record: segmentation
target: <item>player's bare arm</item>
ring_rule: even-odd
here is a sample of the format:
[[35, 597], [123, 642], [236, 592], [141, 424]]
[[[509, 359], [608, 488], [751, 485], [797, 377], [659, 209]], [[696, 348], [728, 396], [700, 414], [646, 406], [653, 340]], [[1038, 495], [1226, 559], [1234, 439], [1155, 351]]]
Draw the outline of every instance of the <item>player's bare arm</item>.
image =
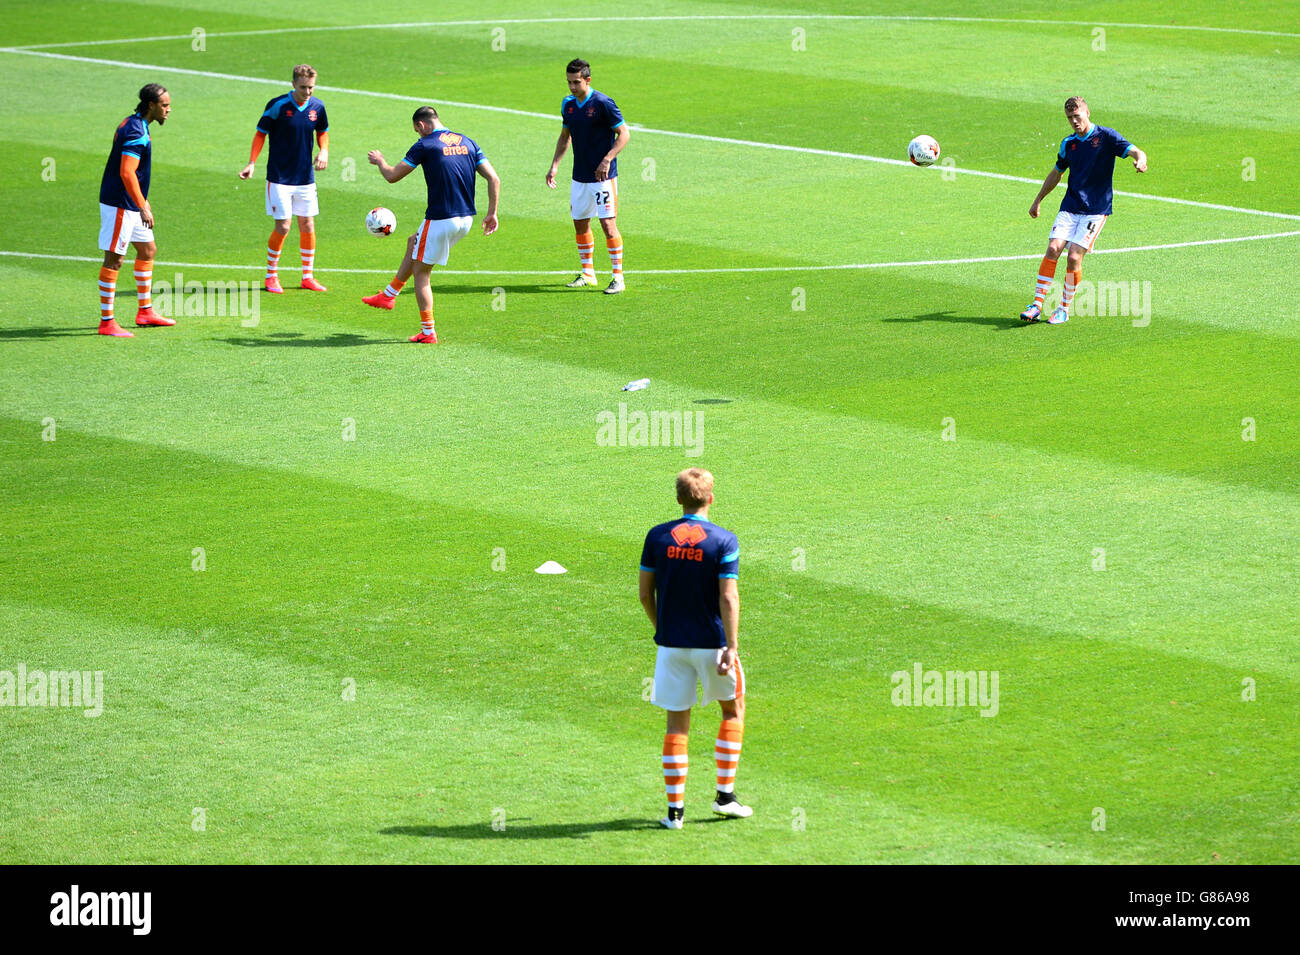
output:
[[562, 159], [568, 148], [571, 136], [567, 127], [562, 127], [557, 143], [552, 162], [546, 176], [546, 183], [549, 188], [556, 189], [556, 173]]
[[1052, 192], [1061, 181], [1063, 173], [1054, 166], [1045, 179], [1043, 184], [1029, 211], [1031, 218], [1038, 218], [1041, 203], [1046, 196]]
[[1132, 146], [1130, 156], [1132, 157], [1135, 170], [1139, 173], [1145, 173], [1147, 170], [1147, 154], [1136, 146]]
[[390, 183], [394, 183], [402, 179], [410, 173], [415, 167], [411, 166], [404, 162], [399, 162], [396, 167], [387, 164], [381, 150], [371, 150], [368, 154], [368, 161], [372, 164], [377, 166], [384, 179]]
[[318, 171], [325, 170], [328, 164], [328, 150], [329, 144], [328, 131], [321, 130], [317, 134], [318, 154], [313, 167]]
[[738, 649], [738, 634], [740, 607], [737, 579], [733, 578], [724, 578], [719, 581], [719, 593], [721, 616], [727, 645], [724, 649], [717, 668], [719, 674], [726, 674], [735, 666]]
[[642, 570], [639, 573], [639, 599], [647, 615], [654, 626], [658, 627], [658, 620], [655, 593], [655, 572]]
[[596, 181], [605, 181], [608, 177], [608, 172], [613, 161], [626, 145], [630, 139], [630, 132], [626, 123], [618, 128], [615, 144], [597, 166], [595, 172]]
[[488, 182], [489, 202], [489, 208], [483, 220], [483, 232], [485, 236], [490, 235], [496, 231], [499, 225], [497, 215], [501, 183], [498, 175], [488, 160], [483, 160], [476, 168], [476, 173], [484, 178]]

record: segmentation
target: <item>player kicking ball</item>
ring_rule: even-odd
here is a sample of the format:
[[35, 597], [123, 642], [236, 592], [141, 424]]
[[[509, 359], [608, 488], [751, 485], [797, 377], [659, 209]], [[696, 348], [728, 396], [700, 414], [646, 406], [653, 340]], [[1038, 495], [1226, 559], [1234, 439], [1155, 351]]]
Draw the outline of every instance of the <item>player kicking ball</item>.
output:
[[651, 702], [668, 712], [661, 763], [668, 804], [668, 815], [660, 820], [664, 828], [681, 830], [684, 824], [684, 796], [688, 765], [688, 734], [698, 681], [704, 688], [703, 705], [718, 700], [723, 716], [715, 743], [716, 791], [713, 812], [726, 817], [747, 818], [753, 810], [737, 798], [734, 788], [743, 735], [745, 680], [738, 654], [739, 601], [738, 588], [739, 547], [736, 535], [707, 520], [713, 497], [714, 475], [697, 467], [680, 472], [676, 479], [677, 500], [684, 510], [682, 518], [653, 527], [647, 534], [640, 563], [639, 600], [654, 626], [657, 651]]
[[1136, 171], [1143, 174], [1147, 169], [1147, 155], [1114, 130], [1092, 124], [1087, 104], [1082, 97], [1072, 96], [1064, 103], [1066, 117], [1074, 132], [1062, 140], [1054, 168], [1050, 171], [1029, 210], [1031, 218], [1038, 218], [1041, 202], [1059, 183], [1066, 170], [1070, 171], [1066, 194], [1052, 228], [1046, 253], [1041, 263], [1033, 301], [1019, 316], [1024, 322], [1040, 321], [1045, 299], [1052, 286], [1058, 259], [1068, 246], [1067, 271], [1060, 304], [1046, 320], [1050, 325], [1068, 322], [1070, 306], [1081, 278], [1081, 266], [1084, 255], [1091, 250], [1112, 210], [1112, 184], [1115, 159], [1132, 156]]
[[[293, 89], [267, 103], [258, 121], [247, 164], [238, 174], [243, 181], [251, 178], [265, 140], [271, 138], [267, 169], [266, 212], [275, 221], [267, 249], [267, 270], [263, 288], [270, 293], [283, 293], [278, 276], [278, 265], [284, 243], [290, 230], [291, 216], [297, 216], [302, 269], [301, 288], [310, 291], [328, 291], [312, 276], [317, 244], [313, 218], [320, 213], [314, 172], [326, 169], [328, 164], [328, 119], [323, 101], [313, 96], [318, 72], [309, 65], [300, 63], [292, 71]], [[319, 148], [314, 163], [312, 157], [313, 133]]]
[[408, 240], [405, 254], [395, 277], [382, 292], [361, 299], [367, 306], [392, 310], [396, 298], [407, 279], [414, 275], [421, 330], [409, 340], [416, 343], [437, 344], [430, 268], [434, 265], [447, 265], [451, 248], [471, 231], [475, 214], [475, 174], [488, 180], [489, 208], [482, 224], [485, 237], [498, 229], [497, 212], [501, 181], [477, 144], [468, 137], [445, 128], [433, 106], [416, 109], [412, 121], [419, 138], [396, 167], [388, 165], [379, 149], [368, 152], [368, 159], [389, 183], [397, 183], [417, 167], [423, 168], [427, 189], [427, 207], [423, 223]]

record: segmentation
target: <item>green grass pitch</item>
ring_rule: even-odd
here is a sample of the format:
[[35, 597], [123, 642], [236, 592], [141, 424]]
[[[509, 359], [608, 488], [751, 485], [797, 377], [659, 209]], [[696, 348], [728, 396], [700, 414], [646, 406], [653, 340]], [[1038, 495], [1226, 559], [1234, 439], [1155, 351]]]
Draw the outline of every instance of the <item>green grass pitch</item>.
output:
[[[796, 0], [786, 5], [646, 0], [635, 19], [521, 0], [486, 0], [469, 7], [244, 1], [87, 3], [1, 4], [0, 195], [11, 222], [0, 245], [0, 671], [103, 671], [103, 711], [0, 704], [0, 862], [789, 862], [1268, 863], [1300, 860], [1296, 773], [1300, 670], [1296, 630], [1300, 329], [1291, 293], [1300, 245], [1293, 148], [1300, 130], [1300, 18], [1293, 3], [1064, 3], [871, 2]], [[175, 109], [153, 138], [159, 281], [258, 282], [268, 232], [260, 181], [239, 182], [256, 118], [299, 61], [314, 64], [331, 120], [331, 167], [320, 175], [317, 273], [330, 292], [261, 296], [257, 324], [206, 309], [126, 341], [96, 337], [97, 189], [113, 131], [145, 81], [165, 83]], [[756, 809], [747, 822], [709, 818], [716, 706], [694, 717], [685, 830], [660, 830], [662, 713], [641, 698], [654, 650], [635, 588], [645, 529], [676, 515], [671, 476], [696, 463], [717, 474], [715, 519], [741, 538], [741, 643], [751, 694], [737, 789]], [[405, 236], [424, 209], [419, 176], [390, 187], [365, 161], [371, 147], [396, 161], [413, 139], [409, 114], [425, 100], [481, 145], [504, 180], [499, 233], [465, 239], [435, 282], [439, 346], [417, 348], [411, 289], [389, 314], [359, 304], [391, 277], [402, 241], [366, 235], [364, 212], [388, 205]], [[1073, 93], [1151, 156], [1147, 175], [1117, 163], [1115, 213], [1083, 270], [1099, 294], [1064, 327], [1020, 324], [1060, 191], [1034, 222], [1026, 212], [1067, 128], [1060, 105]], [[562, 288], [577, 269], [565, 191], [545, 188], [567, 60], [582, 54], [633, 125], [619, 180], [629, 290], [619, 297]], [[969, 706], [895, 706], [893, 673], [921, 669], [998, 674], [997, 714]], [[692, 414], [699, 444], [601, 445], [598, 415], [636, 411]], [[917, 133], [935, 135], [951, 163], [923, 170], [892, 163]], [[124, 270], [116, 309], [129, 328], [134, 306]], [[547, 559], [567, 567], [563, 577], [533, 573]], [[281, 274], [294, 279], [292, 236]]]

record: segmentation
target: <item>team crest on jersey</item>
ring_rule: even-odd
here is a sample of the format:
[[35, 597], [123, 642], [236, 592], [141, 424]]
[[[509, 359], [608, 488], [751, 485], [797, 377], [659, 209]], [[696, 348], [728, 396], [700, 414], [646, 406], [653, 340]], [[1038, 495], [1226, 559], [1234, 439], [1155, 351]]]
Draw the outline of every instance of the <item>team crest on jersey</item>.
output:
[[588, 117], [594, 117], [595, 110], [594, 105], [586, 108], [585, 112]]
[[704, 540], [707, 536], [707, 531], [697, 524], [688, 522], [675, 526], [671, 531], [671, 535], [678, 545], [686, 547], [693, 546]]
[[310, 121], [314, 122], [317, 118], [317, 111], [313, 109], [308, 111], [308, 117]]
[[286, 117], [291, 117], [293, 114], [293, 110], [290, 108], [286, 108], [284, 115]]
[[459, 134], [448, 132], [440, 135], [439, 140], [446, 145], [459, 145], [464, 137]]
[[1099, 147], [1100, 144], [1100, 140], [1099, 136], [1091, 139], [1090, 141], [1090, 145], [1095, 148]]

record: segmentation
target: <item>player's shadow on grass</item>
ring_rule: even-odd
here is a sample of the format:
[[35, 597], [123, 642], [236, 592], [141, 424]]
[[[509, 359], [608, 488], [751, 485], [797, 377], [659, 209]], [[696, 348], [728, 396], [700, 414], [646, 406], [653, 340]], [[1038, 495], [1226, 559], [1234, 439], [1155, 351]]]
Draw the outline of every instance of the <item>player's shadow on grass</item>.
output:
[[356, 333], [337, 333], [321, 338], [310, 338], [292, 333], [280, 333], [269, 337], [256, 336], [219, 338], [214, 340], [241, 347], [289, 347], [312, 348], [347, 347], [393, 344], [407, 341], [399, 338], [373, 338]]
[[966, 323], [988, 325], [1003, 329], [1026, 327], [1032, 323], [1025, 322], [1016, 317], [992, 316], [966, 316], [954, 314], [951, 310], [918, 315], [910, 317], [886, 318], [882, 321], [889, 323], [917, 323], [930, 321], [956, 323]]
[[0, 328], [0, 340], [25, 340], [49, 338], [74, 335], [92, 335], [97, 334], [96, 328], [70, 328], [37, 327], [33, 328]]
[[434, 292], [436, 297], [444, 296], [497, 294], [501, 292], [538, 293], [545, 293], [557, 291], [572, 293], [576, 290], [567, 289], [562, 281], [555, 284], [509, 284], [499, 283], [494, 285], [474, 286], [434, 286]]
[[[380, 834], [391, 835], [469, 840], [548, 839], [584, 839], [597, 832], [619, 832], [662, 829], [659, 823], [642, 818], [628, 818], [603, 821], [534, 825], [529, 824], [529, 816], [516, 819], [507, 818], [502, 829], [494, 830], [488, 822], [463, 825], [419, 825], [395, 826], [380, 830]], [[725, 821], [720, 816], [699, 822]]]

